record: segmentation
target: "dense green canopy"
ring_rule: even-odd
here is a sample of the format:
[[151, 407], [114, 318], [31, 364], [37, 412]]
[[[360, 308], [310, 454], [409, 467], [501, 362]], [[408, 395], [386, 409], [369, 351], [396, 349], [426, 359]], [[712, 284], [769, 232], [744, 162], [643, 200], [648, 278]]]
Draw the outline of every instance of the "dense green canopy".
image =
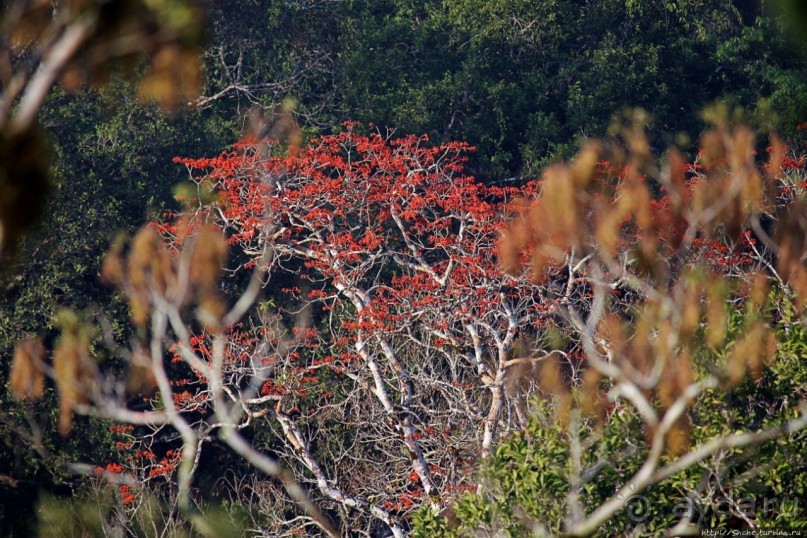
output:
[[288, 93], [301, 101], [301, 113], [309, 126], [327, 131], [346, 119], [355, 119], [404, 132], [428, 133], [434, 141], [464, 140], [478, 147], [477, 175], [490, 180], [512, 175], [534, 175], [553, 158], [568, 156], [582, 137], [604, 135], [613, 114], [626, 107], [644, 107], [654, 119], [650, 127], [659, 146], [671, 138], [689, 145], [702, 129], [699, 111], [718, 98], [741, 106], [789, 134], [805, 118], [807, 85], [801, 55], [784, 35], [780, 22], [764, 16], [757, 2], [724, 0], [654, 1], [434, 1], [369, 1], [276, 3], [271, 9], [248, 3], [224, 7], [214, 17], [216, 31], [231, 37], [213, 48], [218, 53], [210, 78], [221, 88], [235, 83], [254, 88], [257, 99], [266, 104]]

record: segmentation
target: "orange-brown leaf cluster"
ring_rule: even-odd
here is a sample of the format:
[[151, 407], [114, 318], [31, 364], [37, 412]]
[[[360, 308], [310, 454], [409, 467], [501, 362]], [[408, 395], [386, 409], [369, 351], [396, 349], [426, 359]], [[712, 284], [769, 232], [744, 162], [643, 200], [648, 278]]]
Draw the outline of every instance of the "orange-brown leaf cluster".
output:
[[195, 299], [204, 322], [207, 326], [218, 326], [218, 320], [226, 313], [226, 303], [219, 290], [218, 284], [228, 253], [227, 241], [220, 229], [208, 224], [203, 224], [195, 228], [193, 234], [188, 231], [189, 223], [183, 222], [178, 225], [183, 230], [180, 234], [179, 252], [171, 251], [177, 244], [164, 240], [152, 226], [144, 226], [134, 237], [126, 255], [120, 244], [114, 244], [109, 250], [102, 264], [101, 280], [124, 291], [129, 302], [132, 320], [137, 326], [143, 326], [148, 322], [155, 307], [155, 301], [162, 300], [180, 308]]
[[19, 400], [29, 399], [34, 400], [41, 398], [44, 394], [45, 382], [43, 368], [45, 353], [45, 349], [41, 341], [29, 336], [16, 346], [13, 358], [10, 377], [10, 387], [12, 395]]
[[[588, 143], [572, 163], [552, 165], [544, 174], [539, 195], [514, 216], [503, 232], [498, 251], [503, 268], [515, 276], [527, 266], [538, 283], [568, 273], [569, 283], [560, 302], [587, 311], [592, 290], [613, 289], [597, 325], [598, 351], [619, 368], [622, 378], [634, 384], [661, 414], [671, 407], [701, 375], [712, 374], [729, 388], [749, 377], [758, 381], [777, 347], [768, 310], [769, 286], [774, 281], [802, 313], [807, 295], [807, 212], [798, 192], [780, 187], [790, 167], [799, 168], [801, 161], [788, 159], [785, 145], [774, 135], [766, 163], [757, 161], [755, 134], [747, 127], [722, 124], [704, 133], [696, 162], [689, 165], [680, 151], [671, 150], [660, 164], [652, 158], [644, 133], [633, 129], [623, 136], [626, 146], [613, 142]], [[599, 387], [604, 372], [589, 365], [583, 374], [582, 391], [595, 397], [581, 399], [580, 406], [586, 413], [596, 415], [601, 407]], [[689, 423], [684, 415], [666, 435], [667, 452], [677, 455], [689, 445]], [[731, 304], [747, 311], [738, 335], [728, 342]], [[715, 364], [696, 363], [696, 355], [708, 348], [726, 359]], [[553, 379], [559, 375], [555, 363], [547, 363], [541, 378]], [[627, 291], [631, 299], [620, 298]]]
[[56, 385], [59, 395], [59, 415], [58, 428], [61, 435], [67, 435], [72, 427], [74, 406], [90, 403], [90, 397], [98, 388], [98, 377], [91, 360], [89, 349], [89, 337], [86, 328], [76, 323], [66, 323], [62, 333], [53, 352], [53, 366]]

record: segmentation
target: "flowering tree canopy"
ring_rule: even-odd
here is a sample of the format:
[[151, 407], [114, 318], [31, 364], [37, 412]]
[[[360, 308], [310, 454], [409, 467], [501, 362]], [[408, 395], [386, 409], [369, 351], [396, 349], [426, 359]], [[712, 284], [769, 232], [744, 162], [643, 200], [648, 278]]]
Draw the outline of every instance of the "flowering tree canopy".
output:
[[[728, 448], [742, 448], [806, 426], [804, 411], [787, 423], [759, 431], [694, 438], [689, 412], [700, 397], [761, 375], [776, 352], [775, 326], [801, 322], [806, 287], [802, 162], [787, 157], [783, 145], [774, 139], [764, 166], [758, 166], [751, 131], [722, 124], [704, 135], [701, 154], [693, 165], [675, 151], [659, 166], [640, 129], [627, 128], [622, 142], [589, 143], [571, 164], [550, 167], [542, 180], [515, 187], [483, 186], [463, 173], [464, 144], [431, 145], [426, 138], [360, 134], [361, 126], [348, 123], [344, 132], [280, 152], [270, 141], [246, 139], [216, 158], [175, 160], [187, 167], [194, 187], [184, 192], [187, 210], [173, 219], [144, 228], [128, 248], [112, 247], [101, 274], [124, 293], [140, 335], [131, 350], [114, 346], [131, 364], [128, 392], [147, 396], [136, 408], [124, 401], [125, 385], [103, 377], [90, 358], [87, 331], [75, 320], [66, 320], [51, 372], [37, 343], [29, 340], [18, 349], [12, 386], [20, 398], [39, 396], [43, 372], [55, 374], [61, 395], [63, 431], [67, 432], [74, 412], [99, 414], [139, 427], [119, 432], [126, 466], [99, 471], [176, 485], [180, 505], [201, 529], [210, 523], [193, 511], [193, 482], [203, 447], [217, 438], [277, 481], [250, 486], [260, 503], [273, 503], [278, 532], [297, 532], [315, 525], [325, 534], [378, 533], [408, 534], [416, 509], [436, 516], [451, 506], [463, 491], [483, 491], [474, 472], [501, 444], [528, 425], [536, 393], [555, 402], [557, 420], [578, 442], [563, 514], [550, 528], [575, 535], [587, 535], [619, 513], [628, 490], [623, 488], [593, 507], [586, 502], [584, 482], [596, 479], [597, 470], [584, 468], [583, 447], [597, 447], [598, 431], [629, 413], [641, 419], [645, 432], [641, 464], [630, 481], [630, 492], [641, 491]], [[744, 311], [742, 334], [730, 335], [730, 308]], [[122, 484], [122, 500], [137, 512], [137, 488]], [[179, 432], [174, 442], [158, 440], [167, 425]], [[273, 291], [270, 300], [256, 301], [264, 289]]]

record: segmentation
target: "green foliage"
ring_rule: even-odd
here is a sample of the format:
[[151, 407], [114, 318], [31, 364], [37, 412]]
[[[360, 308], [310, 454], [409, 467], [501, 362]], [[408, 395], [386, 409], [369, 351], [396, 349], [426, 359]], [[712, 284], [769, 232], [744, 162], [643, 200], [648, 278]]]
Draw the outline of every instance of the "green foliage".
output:
[[[223, 121], [204, 111], [194, 116], [163, 117], [154, 106], [141, 105], [135, 98], [133, 86], [118, 79], [99, 92], [69, 94], [58, 91], [51, 96], [41, 114], [42, 125], [51, 133], [51, 187], [43, 221], [21, 243], [13, 263], [7, 261], [0, 279], [4, 292], [0, 298], [0, 353], [10, 359], [14, 345], [29, 332], [49, 339], [55, 337], [55, 313], [65, 305], [106, 319], [122, 343], [128, 338], [130, 328], [126, 308], [116, 301], [111, 290], [99, 284], [98, 273], [103, 255], [116, 233], [133, 231], [158, 212], [171, 207], [173, 187], [182, 179], [183, 171], [170, 163], [174, 155], [211, 152], [236, 136], [232, 120]], [[38, 494], [36, 484], [61, 493], [59, 482], [72, 479], [64, 473], [63, 463], [77, 461], [108, 462], [113, 441], [104, 438], [107, 429], [80, 420], [78, 431], [67, 441], [56, 435], [53, 397], [33, 408], [11, 401], [3, 385], [0, 400], [1, 413], [0, 436], [8, 441], [0, 444], [0, 469], [13, 481], [20, 481], [16, 488], [0, 482], [0, 494], [17, 500], [6, 506], [31, 504]], [[44, 452], [21, 432], [30, 431], [29, 422], [40, 425]], [[0, 365], [3, 379], [8, 379], [9, 360]]]
[[184, 522], [171, 521], [169, 513], [171, 508], [162, 505], [158, 499], [152, 496], [146, 496], [137, 508], [133, 521], [128, 521], [127, 510], [114, 501], [118, 495], [115, 486], [86, 483], [78, 496], [68, 499], [46, 495], [41, 496], [36, 510], [38, 518], [38, 536], [42, 538], [76, 538], [88, 536], [114, 536], [124, 532], [131, 536], [144, 537], [153, 535], [155, 529], [159, 529], [162, 537], [176, 538], [244, 536], [248, 512], [247, 508], [239, 505], [215, 504], [202, 507], [208, 527], [206, 533], [197, 532]]
[[[804, 528], [807, 514], [800, 502], [807, 490], [807, 446], [803, 430], [744, 450], [727, 450], [625, 500], [624, 509], [597, 532], [602, 536], [621, 536], [639, 532], [644, 536], [662, 536], [682, 519], [709, 529], [732, 529], [744, 526], [742, 512], [762, 528]], [[477, 536], [480, 529], [490, 535], [528, 536], [560, 533], [569, 514], [571, 432], [557, 424], [550, 401], [539, 401], [528, 428], [503, 442], [480, 474], [481, 491], [464, 495], [441, 517], [424, 508], [412, 518], [415, 536]], [[758, 381], [748, 379], [729, 391], [709, 390], [698, 399], [689, 414], [693, 447], [734, 431], [758, 431], [797, 417], [807, 389], [807, 372], [802, 361], [807, 354], [807, 332], [795, 318], [791, 304], [778, 292], [772, 292], [771, 301], [783, 315], [776, 325], [778, 344], [776, 357]], [[580, 488], [580, 500], [585, 513], [591, 513], [623, 487], [640, 467], [647, 450], [641, 419], [627, 407], [617, 406], [603, 428], [583, 420], [577, 430], [581, 445], [590, 447], [582, 456], [582, 468], [590, 470]], [[741, 335], [743, 320], [749, 313], [731, 310], [730, 339]]]
[[780, 20], [747, 2], [727, 0], [670, 1], [661, 3], [650, 0], [573, 2], [569, 0], [529, 1], [386, 0], [379, 2], [235, 2], [214, 10], [211, 17], [217, 44], [209, 56], [209, 94], [238, 82], [250, 92], [229, 91], [223, 100], [236, 111], [254, 101], [275, 106], [288, 94], [300, 100], [299, 117], [315, 131], [328, 132], [348, 118], [395, 128], [401, 133], [428, 133], [433, 141], [464, 140], [479, 148], [471, 170], [480, 178], [493, 180], [508, 175], [533, 175], [552, 160], [571, 156], [581, 137], [605, 135], [612, 114], [626, 107], [643, 107], [652, 114], [651, 134], [655, 145], [687, 138], [692, 144], [703, 128], [697, 113], [706, 105], [719, 98], [753, 111], [765, 125], [795, 135], [795, 126], [807, 119], [807, 91], [799, 48], [787, 39]]
[[69, 538], [83, 536], [99, 536], [108, 535], [110, 530], [107, 520], [109, 514], [113, 509], [114, 494], [109, 487], [104, 490], [97, 490], [82, 494], [78, 498], [69, 500], [61, 500], [47, 496], [42, 498], [38, 507], [39, 531], [38, 535], [42, 537], [49, 536], [64, 538]]

